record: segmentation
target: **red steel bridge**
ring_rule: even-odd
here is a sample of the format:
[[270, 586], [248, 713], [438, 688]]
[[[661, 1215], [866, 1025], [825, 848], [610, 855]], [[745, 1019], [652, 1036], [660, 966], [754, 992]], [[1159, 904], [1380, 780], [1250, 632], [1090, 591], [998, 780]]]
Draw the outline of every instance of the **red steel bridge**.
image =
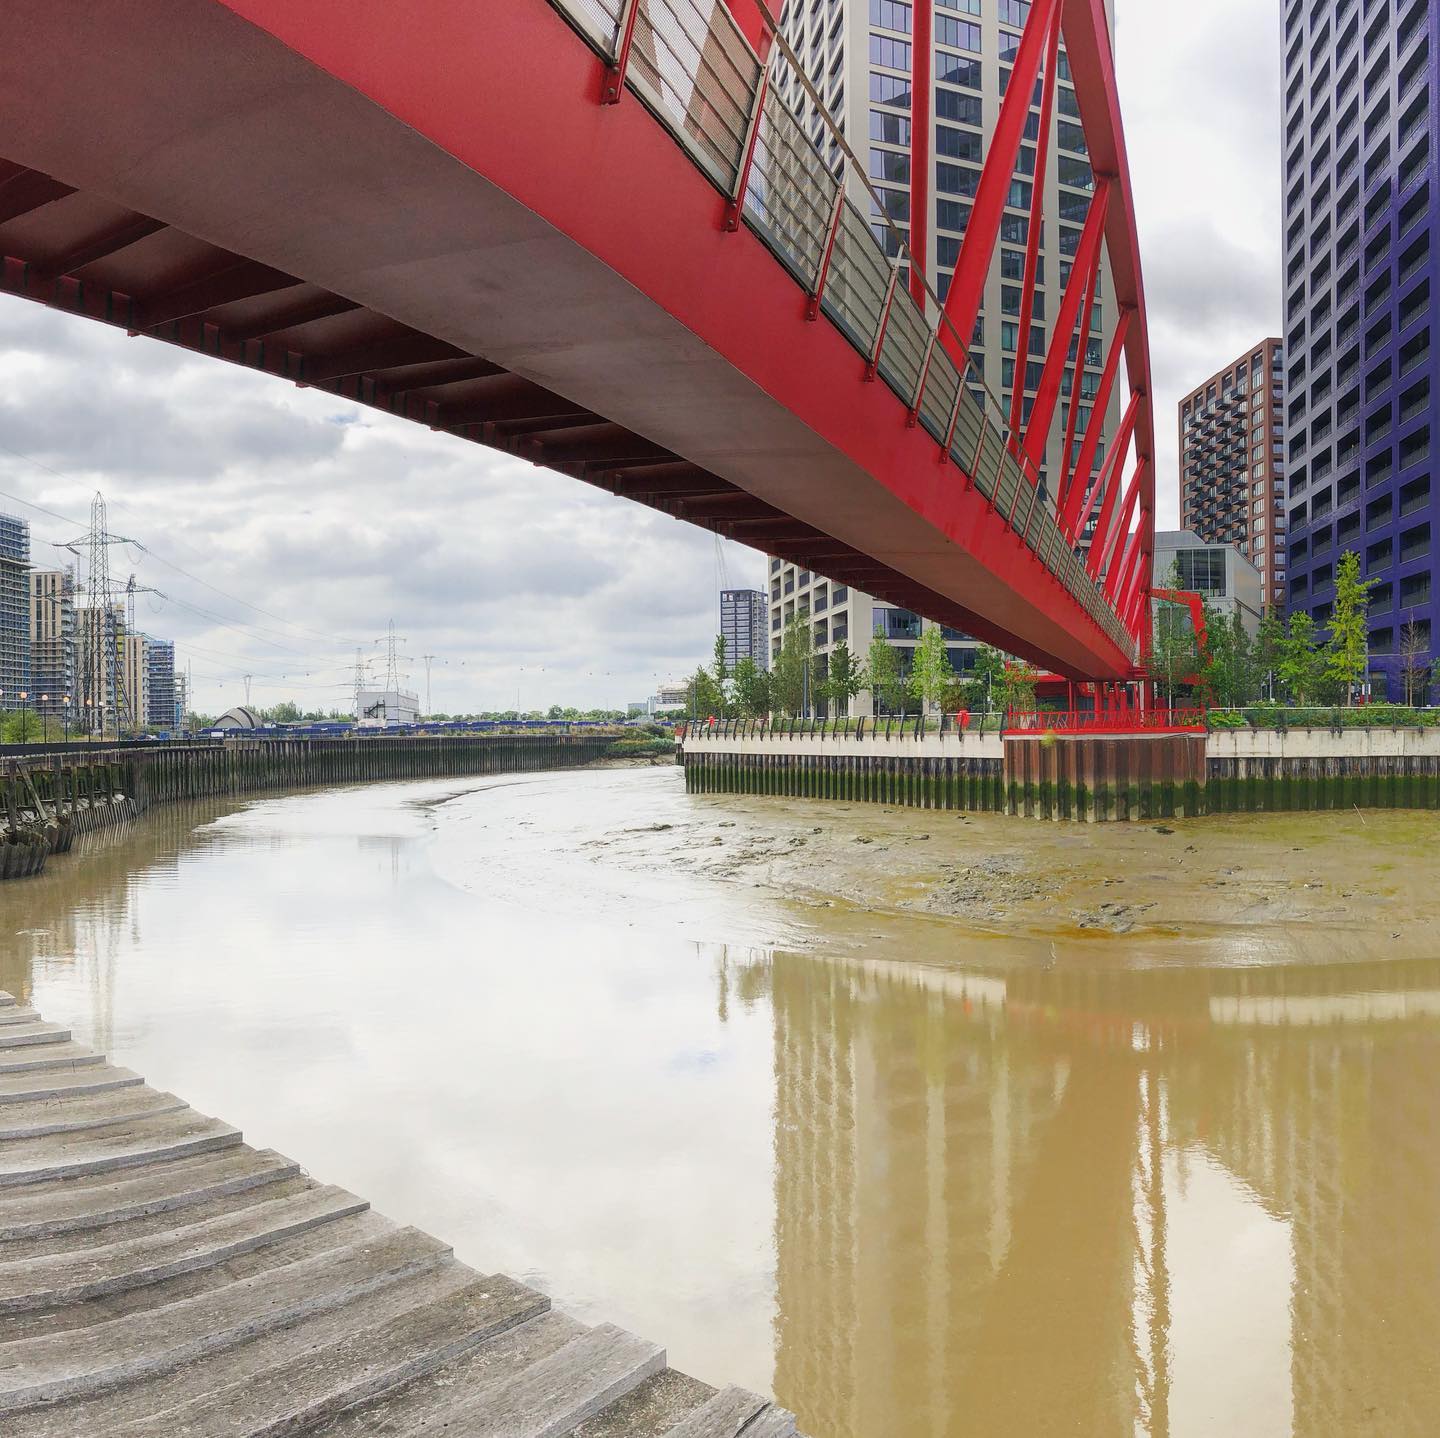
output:
[[[891, 260], [873, 229], [865, 172], [832, 125], [821, 154], [779, 95], [777, 68], [794, 61], [764, 0], [7, 0], [0, 30], [0, 290], [276, 375], [526, 458], [803, 565], [1013, 651], [1072, 680], [1132, 679], [1148, 633], [1154, 525], [1153, 427], [1143, 289], [1104, 0], [1033, 0], [945, 303], [901, 245]], [[1022, 138], [1038, 106], [1037, 179], [1045, 174], [1062, 36], [1096, 184], [1027, 421], [988, 397], [966, 358]], [[1086, 433], [1077, 433], [1073, 406], [1053, 511], [1036, 482], [1074, 355], [1084, 360], [1101, 255], [1107, 255], [1120, 317]], [[1021, 334], [1029, 332], [1044, 185], [1035, 183]], [[1091, 483], [1111, 401], [1124, 417]], [[1076, 540], [1094, 518], [1094, 539], [1082, 558]], [[921, 162], [916, 215], [929, 211]], [[918, 41], [932, 2], [916, 0]]]

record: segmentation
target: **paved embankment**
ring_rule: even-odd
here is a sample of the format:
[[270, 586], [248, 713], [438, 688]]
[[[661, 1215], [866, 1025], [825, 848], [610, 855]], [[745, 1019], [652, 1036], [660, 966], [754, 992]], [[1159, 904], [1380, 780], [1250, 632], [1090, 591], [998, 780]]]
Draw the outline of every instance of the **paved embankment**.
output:
[[1440, 808], [1440, 729], [1366, 729], [1113, 734], [1097, 733], [916, 734], [908, 723], [892, 733], [876, 727], [862, 737], [820, 723], [799, 727], [806, 732], [764, 731], [749, 723], [729, 723], [687, 735], [682, 744], [687, 787], [693, 792], [776, 795], [1093, 822], [1144, 821], [1230, 812], [1272, 812], [1364, 808]]
[[742, 1389], [715, 1389], [668, 1368], [664, 1349], [607, 1324], [592, 1328], [551, 1309], [547, 1297], [501, 1274], [482, 1275], [457, 1262], [443, 1242], [374, 1214], [363, 1199], [311, 1179], [295, 1161], [246, 1146], [237, 1130], [153, 1089], [0, 992], [0, 1431], [8, 1438], [172, 1438], [253, 1438], [284, 1433], [349, 1438], [385, 1433], [446, 1432], [473, 1438], [737, 1438], [785, 1438], [795, 1432], [792, 1416]]
[[49, 854], [67, 852], [75, 835], [136, 817], [152, 804], [327, 785], [524, 772], [580, 766], [605, 756], [615, 744], [615, 736], [581, 734], [438, 737], [232, 740], [223, 743], [138, 746], [88, 752], [82, 745], [8, 760], [0, 781], [0, 879], [25, 877], [40, 873]]

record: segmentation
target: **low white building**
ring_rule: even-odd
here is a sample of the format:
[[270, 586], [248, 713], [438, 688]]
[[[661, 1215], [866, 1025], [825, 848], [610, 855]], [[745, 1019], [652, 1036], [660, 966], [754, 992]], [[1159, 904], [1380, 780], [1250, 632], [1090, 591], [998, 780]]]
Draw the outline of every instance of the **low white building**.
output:
[[1207, 542], [1190, 530], [1156, 532], [1154, 544], [1154, 583], [1157, 588], [1168, 588], [1178, 567], [1178, 589], [1197, 593], [1227, 618], [1238, 609], [1247, 631], [1253, 636], [1257, 633], [1263, 612], [1263, 582], [1260, 570], [1231, 544]]
[[398, 689], [394, 690], [359, 690], [357, 697], [357, 724], [405, 724], [417, 722], [419, 715], [417, 694]]

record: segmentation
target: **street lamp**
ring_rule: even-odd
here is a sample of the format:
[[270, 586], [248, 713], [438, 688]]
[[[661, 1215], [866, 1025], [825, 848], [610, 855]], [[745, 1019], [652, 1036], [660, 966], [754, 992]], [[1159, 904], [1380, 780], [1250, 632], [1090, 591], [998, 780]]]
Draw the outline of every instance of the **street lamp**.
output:
[[48, 693], [40, 695], [39, 711], [41, 730], [41, 739], [43, 743], [46, 738], [46, 715], [48, 711], [49, 697]]
[[69, 742], [69, 724], [70, 716], [71, 696], [67, 695], [63, 699], [64, 709], [63, 714], [65, 742], [67, 746]]
[[18, 696], [21, 702], [21, 728], [22, 742], [28, 742], [28, 704], [29, 692], [21, 689]]

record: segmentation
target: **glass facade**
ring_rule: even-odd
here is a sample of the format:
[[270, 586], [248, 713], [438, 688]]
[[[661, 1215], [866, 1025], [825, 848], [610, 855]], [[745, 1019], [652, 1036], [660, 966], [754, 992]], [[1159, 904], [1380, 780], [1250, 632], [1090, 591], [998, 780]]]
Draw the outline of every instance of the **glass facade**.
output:
[[1358, 554], [1372, 590], [1370, 653], [1375, 693], [1403, 696], [1402, 665], [1426, 665], [1436, 654], [1431, 535], [1437, 523], [1430, 459], [1435, 416], [1436, 368], [1432, 345], [1435, 311], [1436, 6], [1429, 0], [1286, 0], [1283, 11], [1285, 70], [1284, 130], [1288, 556], [1286, 598], [1289, 611], [1307, 611], [1324, 627], [1332, 614], [1336, 563], [1346, 551]]

